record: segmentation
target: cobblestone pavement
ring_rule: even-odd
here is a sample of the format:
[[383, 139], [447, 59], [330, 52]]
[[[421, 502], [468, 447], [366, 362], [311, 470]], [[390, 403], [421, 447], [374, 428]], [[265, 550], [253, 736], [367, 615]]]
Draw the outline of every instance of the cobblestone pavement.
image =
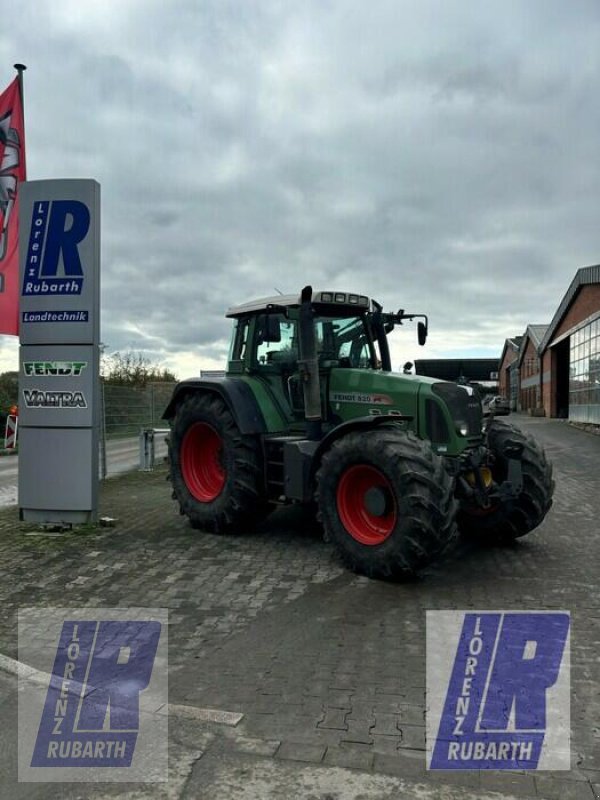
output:
[[[242, 712], [245, 718], [234, 730], [174, 720], [170, 731], [172, 779], [168, 790], [143, 787], [125, 796], [183, 798], [313, 797], [331, 800], [344, 797], [483, 797], [493, 791], [509, 796], [592, 800], [600, 791], [600, 600], [598, 591], [600, 528], [600, 439], [559, 421], [517, 417], [515, 421], [540, 439], [555, 465], [555, 504], [544, 524], [534, 534], [508, 548], [485, 548], [463, 543], [449, 557], [412, 582], [400, 584], [372, 581], [349, 573], [298, 509], [281, 509], [254, 532], [224, 537], [193, 531], [177, 513], [163, 469], [107, 480], [102, 489], [101, 512], [118, 519], [116, 528], [89, 529], [57, 537], [28, 535], [13, 509], [0, 512], [0, 653], [17, 658], [16, 613], [19, 606], [37, 605], [169, 607], [169, 702]], [[481, 772], [429, 773], [424, 770], [425, 610], [450, 609], [566, 609], [572, 612], [571, 669], [572, 770], [568, 772], [524, 773]], [[54, 794], [33, 784], [15, 784], [16, 722], [0, 733], [0, 753], [4, 761], [0, 797], [85, 797], [124, 796], [124, 788], [92, 789], [81, 784]], [[5, 719], [14, 719], [14, 688], [4, 676], [0, 682], [0, 706]]]

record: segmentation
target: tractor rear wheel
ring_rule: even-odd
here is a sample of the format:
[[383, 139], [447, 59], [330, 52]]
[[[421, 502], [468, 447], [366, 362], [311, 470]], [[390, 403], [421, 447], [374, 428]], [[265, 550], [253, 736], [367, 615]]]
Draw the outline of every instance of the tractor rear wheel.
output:
[[504, 454], [505, 446], [509, 440], [523, 445], [521, 461], [523, 485], [522, 491], [516, 499], [493, 505], [488, 509], [469, 508], [466, 504], [462, 506], [458, 517], [459, 529], [466, 536], [493, 543], [500, 542], [508, 542], [526, 535], [540, 525], [552, 505], [554, 482], [552, 478], [552, 465], [547, 461], [544, 451], [534, 438], [508, 422], [493, 420], [488, 433], [488, 445], [494, 458], [492, 466], [492, 477], [495, 483], [499, 484], [506, 480], [508, 475], [508, 460]]
[[429, 445], [416, 437], [413, 433], [390, 427], [348, 434], [335, 442], [323, 458], [317, 477], [317, 498], [319, 514], [327, 538], [332, 541], [344, 561], [355, 571], [373, 577], [399, 577], [409, 575], [434, 560], [454, 539], [456, 534], [455, 517], [457, 505], [454, 496], [453, 481], [444, 468], [442, 460], [431, 449]]
[[196, 393], [187, 396], [177, 409], [169, 441], [170, 476], [173, 486], [174, 497], [179, 501], [181, 513], [187, 515], [193, 527], [222, 532], [257, 522], [268, 511], [262, 488], [262, 459], [259, 441], [253, 437], [242, 435], [231, 413], [223, 401], [215, 395]]

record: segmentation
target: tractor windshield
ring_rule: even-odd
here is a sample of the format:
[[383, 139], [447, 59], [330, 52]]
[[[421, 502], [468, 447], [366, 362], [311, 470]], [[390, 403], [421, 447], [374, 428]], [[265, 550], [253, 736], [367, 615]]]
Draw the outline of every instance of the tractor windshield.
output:
[[[329, 317], [317, 313], [314, 319], [317, 353], [321, 367], [351, 367], [367, 369], [378, 367], [378, 359], [371, 332], [366, 315], [347, 317]], [[255, 338], [256, 339], [255, 364], [261, 371], [294, 372], [299, 358], [298, 327], [297, 319], [280, 314], [271, 314], [267, 325], [267, 315], [261, 315], [257, 318]], [[236, 337], [241, 352], [242, 337], [239, 333]]]
[[317, 343], [317, 348], [320, 363], [331, 361], [333, 365], [360, 368], [375, 368], [377, 363], [376, 355], [371, 334], [365, 316], [334, 318], [317, 316], [315, 320]]

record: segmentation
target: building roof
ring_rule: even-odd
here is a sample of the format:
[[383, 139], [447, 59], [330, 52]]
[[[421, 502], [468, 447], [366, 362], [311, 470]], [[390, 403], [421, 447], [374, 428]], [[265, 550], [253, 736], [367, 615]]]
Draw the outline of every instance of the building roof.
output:
[[461, 378], [471, 381], [486, 381], [495, 380], [490, 377], [492, 373], [497, 373], [500, 365], [499, 359], [482, 358], [460, 359], [415, 359], [415, 374], [451, 381], [455, 381]]
[[521, 346], [518, 361], [520, 367], [523, 360], [524, 354], [527, 348], [527, 340], [530, 339], [534, 347], [538, 352], [540, 343], [549, 326], [541, 324], [529, 324], [527, 327], [525, 332], [521, 338]]
[[499, 370], [504, 362], [504, 360], [506, 353], [509, 348], [518, 354], [520, 349], [521, 344], [523, 337], [521, 336], [514, 336], [506, 339], [505, 341], [501, 356], [499, 362]]
[[572, 281], [557, 310], [540, 343], [538, 351], [541, 356], [546, 349], [576, 296], [579, 290], [582, 286], [596, 284], [600, 283], [600, 264], [591, 266], [579, 268]]
[[549, 326], [547, 323], [542, 325], [538, 324], [535, 325], [531, 324], [528, 325], [526, 333], [529, 332], [531, 338], [535, 346], [538, 347]]

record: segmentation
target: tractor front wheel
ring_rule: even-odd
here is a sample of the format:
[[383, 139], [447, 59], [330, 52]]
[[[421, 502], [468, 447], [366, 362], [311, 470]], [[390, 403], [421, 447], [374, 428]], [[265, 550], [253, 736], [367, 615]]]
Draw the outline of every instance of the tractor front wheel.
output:
[[454, 520], [456, 512], [452, 480], [445, 470], [441, 459], [433, 453], [429, 445], [408, 432], [392, 427], [348, 434], [335, 442], [323, 458], [317, 477], [317, 496], [319, 515], [327, 537], [335, 546], [344, 561], [355, 571], [373, 577], [399, 577], [409, 575], [434, 560], [455, 538], [456, 529]]
[[267, 511], [268, 507], [263, 495], [260, 445], [257, 439], [241, 434], [231, 413], [223, 401], [216, 395], [198, 393], [187, 396], [177, 409], [169, 441], [170, 474], [175, 498], [179, 501], [181, 513], [187, 515], [193, 527], [222, 532], [257, 522]]

